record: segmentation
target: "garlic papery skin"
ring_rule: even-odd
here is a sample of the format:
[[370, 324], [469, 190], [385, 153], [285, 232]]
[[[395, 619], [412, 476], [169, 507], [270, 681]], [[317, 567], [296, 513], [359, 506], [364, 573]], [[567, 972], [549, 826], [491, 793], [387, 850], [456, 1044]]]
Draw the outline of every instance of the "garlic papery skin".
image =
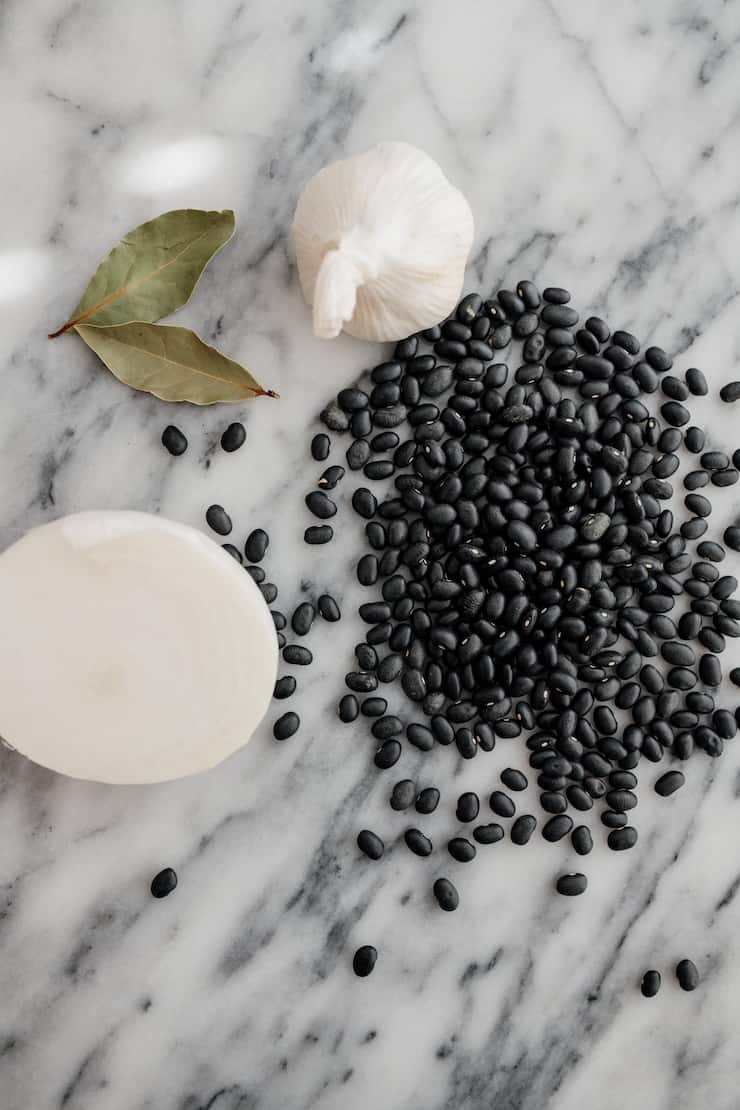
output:
[[5, 632], [0, 642], [0, 736], [33, 761], [70, 776], [110, 783], [150, 783], [185, 776], [211, 767], [244, 745], [270, 705], [279, 655], [270, 611], [252, 578], [223, 548], [192, 528], [146, 513], [101, 511], [76, 514], [34, 529], [0, 555], [0, 604]]
[[472, 211], [463, 194], [449, 182], [436, 162], [419, 149], [403, 142], [383, 142], [363, 153], [328, 165], [307, 183], [299, 199], [291, 231], [303, 295], [313, 310], [314, 333], [321, 338], [333, 338], [342, 330], [356, 337], [377, 341], [397, 340], [437, 323], [450, 313], [459, 299], [474, 231]]

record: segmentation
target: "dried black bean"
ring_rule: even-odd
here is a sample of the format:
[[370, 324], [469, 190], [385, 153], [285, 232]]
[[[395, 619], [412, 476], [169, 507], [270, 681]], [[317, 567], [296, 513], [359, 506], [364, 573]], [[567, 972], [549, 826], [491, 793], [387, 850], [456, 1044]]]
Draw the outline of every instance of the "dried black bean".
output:
[[357, 844], [360, 850], [372, 860], [379, 860], [383, 856], [385, 848], [382, 839], [376, 834], [370, 830], [362, 829], [357, 837]]
[[243, 445], [246, 439], [246, 431], [243, 424], [239, 422], [234, 422], [227, 427], [223, 433], [220, 441], [222, 449], [229, 453], [235, 452]]
[[[205, 515], [206, 521], [211, 529], [218, 534], [224, 536], [230, 534], [232, 530], [232, 523], [231, 519], [222, 506], [215, 504], [208, 508]], [[258, 560], [253, 559], [248, 555], [250, 562], [257, 562]]]
[[169, 425], [164, 430], [162, 434], [161, 441], [163, 445], [170, 454], [174, 456], [180, 456], [187, 450], [188, 444], [187, 438], [182, 431], [173, 425]]
[[433, 885], [433, 892], [438, 904], [440, 908], [448, 912], [456, 910], [459, 904], [459, 896], [457, 891], [451, 881], [445, 878], [438, 878]]
[[153, 897], [160, 899], [165, 897], [174, 891], [178, 883], [178, 878], [176, 873], [173, 868], [167, 867], [156, 874], [152, 880], [150, 886], [150, 891]]
[[276, 740], [282, 741], [288, 739], [296, 733], [300, 724], [300, 719], [297, 713], [291, 711], [284, 714], [276, 720], [273, 726], [273, 735]]
[[353, 957], [353, 970], [356, 976], [361, 977], [366, 977], [371, 974], [377, 961], [377, 951], [375, 947], [371, 945], [364, 945], [357, 949]]
[[660, 973], [656, 970], [647, 970], [643, 976], [641, 982], [641, 992], [644, 997], [651, 998], [657, 995], [661, 985], [661, 978]]
[[681, 989], [689, 992], [695, 990], [698, 985], [700, 980], [698, 971], [695, 964], [688, 958], [681, 959], [676, 967], [676, 976]]

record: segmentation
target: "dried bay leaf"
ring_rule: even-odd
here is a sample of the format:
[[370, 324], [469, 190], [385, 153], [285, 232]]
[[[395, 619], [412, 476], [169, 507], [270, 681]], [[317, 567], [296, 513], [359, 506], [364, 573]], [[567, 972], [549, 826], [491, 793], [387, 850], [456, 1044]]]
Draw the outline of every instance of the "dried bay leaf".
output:
[[105, 327], [82, 324], [76, 326], [76, 331], [119, 380], [130, 387], [148, 392], [165, 401], [187, 401], [194, 404], [205, 405], [221, 402], [235, 402], [259, 396], [278, 397], [276, 393], [264, 389], [245, 368], [202, 340], [196, 333], [186, 328], [142, 322], [135, 322]]
[[205, 211], [193, 209], [179, 209], [165, 213], [131, 230], [99, 265], [79, 303], [68, 321], [49, 337], [54, 338], [80, 324], [105, 327], [139, 321], [152, 322], [176, 311], [188, 301], [208, 261], [233, 236], [235, 225], [234, 211]]

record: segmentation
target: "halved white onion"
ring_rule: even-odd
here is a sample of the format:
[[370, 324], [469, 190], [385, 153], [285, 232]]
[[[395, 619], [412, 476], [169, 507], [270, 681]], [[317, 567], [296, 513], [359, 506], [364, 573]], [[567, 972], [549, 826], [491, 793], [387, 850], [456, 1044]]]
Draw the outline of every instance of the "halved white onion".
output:
[[148, 783], [185, 776], [211, 767], [245, 744], [268, 708], [275, 680], [279, 652], [269, 609], [250, 575], [221, 547], [194, 529], [145, 513], [101, 511], [76, 514], [32, 530], [0, 556], [0, 737], [33, 761], [70, 776], [112, 783]]

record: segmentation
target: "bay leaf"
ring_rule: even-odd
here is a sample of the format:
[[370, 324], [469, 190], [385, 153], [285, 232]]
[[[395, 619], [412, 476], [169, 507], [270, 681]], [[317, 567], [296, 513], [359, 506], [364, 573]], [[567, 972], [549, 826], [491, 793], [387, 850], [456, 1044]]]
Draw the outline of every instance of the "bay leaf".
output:
[[138, 321], [153, 322], [176, 311], [188, 301], [208, 261], [233, 236], [235, 225], [234, 211], [206, 211], [194, 209], [180, 209], [167, 212], [133, 229], [117, 244], [99, 265], [69, 320], [49, 337], [54, 338], [79, 325], [109, 326]]
[[278, 397], [276, 393], [264, 389], [245, 368], [202, 340], [196, 333], [187, 328], [144, 322], [135, 322], [105, 327], [84, 324], [76, 325], [76, 331], [119, 380], [130, 387], [148, 392], [165, 401], [186, 401], [199, 405], [241, 401], [259, 396]]

